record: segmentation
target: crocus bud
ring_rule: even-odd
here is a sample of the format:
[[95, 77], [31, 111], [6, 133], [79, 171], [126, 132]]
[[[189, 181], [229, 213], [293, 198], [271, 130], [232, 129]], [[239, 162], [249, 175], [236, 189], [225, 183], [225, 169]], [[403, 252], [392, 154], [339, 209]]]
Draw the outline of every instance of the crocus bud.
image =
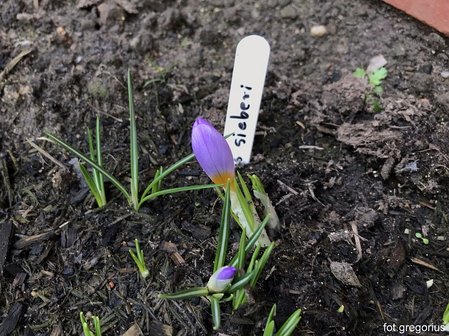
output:
[[196, 158], [201, 167], [214, 183], [226, 185], [228, 179], [233, 181], [235, 176], [235, 171], [234, 162], [231, 150], [225, 138], [207, 121], [199, 116], [193, 124], [192, 133], [192, 148]]
[[206, 286], [208, 290], [212, 293], [219, 293], [223, 292], [232, 281], [234, 277], [237, 272], [236, 268], [232, 266], [223, 266], [214, 273], [210, 278]]

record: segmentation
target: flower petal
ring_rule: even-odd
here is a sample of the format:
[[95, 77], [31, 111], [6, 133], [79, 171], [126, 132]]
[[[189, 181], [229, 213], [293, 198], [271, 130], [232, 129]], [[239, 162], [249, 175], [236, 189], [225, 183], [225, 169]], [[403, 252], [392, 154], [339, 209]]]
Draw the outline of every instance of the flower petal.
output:
[[230, 148], [224, 137], [207, 121], [200, 117], [195, 120], [192, 130], [192, 148], [197, 160], [202, 168], [215, 184], [226, 184], [227, 180], [229, 179], [233, 180], [235, 176], [233, 156]]
[[237, 272], [237, 268], [230, 266], [223, 266], [214, 273], [213, 273], [208, 282], [206, 288], [212, 293], [220, 293], [224, 291], [231, 283], [233, 279]]
[[231, 266], [225, 266], [216, 271], [217, 275], [216, 279], [219, 280], [228, 280], [233, 279], [237, 271], [237, 270], [235, 267]]

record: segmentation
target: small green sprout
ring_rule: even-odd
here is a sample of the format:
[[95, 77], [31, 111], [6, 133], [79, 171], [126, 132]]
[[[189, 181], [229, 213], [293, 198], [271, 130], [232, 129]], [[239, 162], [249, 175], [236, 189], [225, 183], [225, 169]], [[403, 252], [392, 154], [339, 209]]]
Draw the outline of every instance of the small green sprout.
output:
[[290, 315], [290, 316], [284, 323], [279, 330], [275, 334], [275, 324], [273, 319], [276, 314], [276, 304], [274, 304], [268, 316], [264, 331], [263, 336], [287, 336], [291, 335], [297, 326], [301, 319], [301, 309], [298, 309]]
[[448, 303], [443, 314], [442, 320], [444, 325], [446, 326], [447, 330], [449, 330], [449, 303]]
[[383, 92], [382, 81], [387, 77], [388, 73], [387, 69], [385, 67], [381, 67], [373, 71], [368, 72], [362, 68], [358, 68], [354, 71], [353, 75], [358, 78], [366, 79], [368, 83], [371, 87], [371, 92], [369, 92], [365, 98], [367, 102], [371, 103], [372, 107], [375, 112], [380, 112], [382, 109], [380, 102], [375, 96], [380, 96]]
[[343, 305], [341, 305], [337, 310], [338, 313], [343, 313], [345, 309], [345, 306]]
[[416, 231], [415, 236], [416, 238], [421, 239], [423, 244], [428, 245], [429, 243], [429, 239], [424, 237], [422, 234], [423, 233], [417, 232]]
[[104, 193], [103, 179], [106, 178], [120, 191], [134, 210], [138, 211], [143, 204], [160, 196], [179, 192], [212, 188], [218, 186], [217, 184], [197, 185], [160, 190], [164, 178], [177, 169], [187, 163], [193, 160], [194, 154], [189, 155], [175, 163], [165, 170], [161, 168], [157, 170], [153, 179], [147, 186], [143, 193], [139, 194], [139, 176], [137, 132], [136, 119], [134, 108], [133, 89], [130, 69], [128, 72], [127, 78], [128, 88], [128, 104], [130, 127], [130, 187], [128, 189], [115, 177], [103, 168], [101, 156], [100, 128], [98, 119], [97, 117], [96, 138], [96, 155], [94, 149], [92, 135], [88, 133], [88, 139], [90, 151], [90, 158], [54, 135], [50, 133], [45, 133], [44, 139], [54, 143], [68, 151], [93, 168], [93, 173], [91, 177], [86, 168], [81, 168], [82, 173], [91, 191], [100, 207], [107, 203]]
[[[99, 208], [104, 207], [107, 203], [104, 182], [104, 176], [99, 170], [94, 167], [92, 169], [92, 176], [88, 171], [84, 163], [80, 163], [79, 167], [82, 174], [90, 190], [96, 201]], [[90, 159], [94, 162], [100, 167], [103, 167], [102, 163], [101, 142], [101, 132], [100, 119], [97, 115], [96, 121], [95, 136], [95, 150], [94, 147], [94, 143], [92, 133], [90, 129], [87, 129], [87, 135], [90, 155]]]
[[144, 254], [140, 246], [138, 239], [135, 239], [135, 246], [136, 250], [135, 254], [134, 251], [130, 249], [129, 252], [131, 256], [138, 268], [141, 275], [143, 279], [147, 278], [149, 275], [149, 271], [146, 265], [144, 257]]
[[270, 220], [268, 224], [268, 227], [277, 231], [280, 227], [280, 221], [276, 211], [260, 179], [257, 175], [253, 174], [254, 175], [249, 175], [252, 185], [253, 192], [255, 197], [260, 200], [264, 208], [264, 214], [270, 216]]
[[80, 318], [84, 335], [85, 336], [100, 336], [102, 335], [101, 331], [101, 327], [100, 318], [97, 316], [92, 316], [92, 319], [94, 328], [94, 332], [92, 332], [87, 321], [86, 320], [83, 312], [80, 312]]

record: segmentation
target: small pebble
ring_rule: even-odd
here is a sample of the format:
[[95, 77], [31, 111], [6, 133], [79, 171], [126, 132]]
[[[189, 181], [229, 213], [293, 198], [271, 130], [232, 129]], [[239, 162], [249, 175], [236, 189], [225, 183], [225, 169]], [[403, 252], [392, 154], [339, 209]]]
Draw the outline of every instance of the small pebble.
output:
[[420, 71], [427, 74], [431, 74], [433, 69], [433, 68], [432, 64], [425, 64], [420, 67]]
[[312, 26], [310, 32], [311, 36], [316, 37], [320, 37], [324, 36], [327, 32], [326, 26], [322, 25], [315, 25], [317, 26]]
[[447, 71], [442, 71], [440, 75], [444, 78], [449, 78], [449, 71], [445, 70]]

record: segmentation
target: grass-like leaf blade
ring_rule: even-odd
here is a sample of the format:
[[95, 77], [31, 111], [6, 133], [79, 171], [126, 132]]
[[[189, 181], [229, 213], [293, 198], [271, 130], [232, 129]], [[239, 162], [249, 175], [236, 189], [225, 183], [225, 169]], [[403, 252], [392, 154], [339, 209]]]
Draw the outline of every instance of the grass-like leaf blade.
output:
[[208, 296], [208, 298], [211, 304], [211, 309], [213, 325], [213, 329], [216, 330], [220, 328], [221, 322], [221, 317], [220, 304], [218, 299], [211, 295], [212, 296]]
[[87, 169], [84, 165], [85, 164], [80, 163], [79, 166], [81, 172], [87, 185], [88, 186], [90, 191], [94, 197], [97, 203], [98, 207], [102, 208], [105, 204], [102, 199], [97, 188], [97, 186], [94, 181], [92, 177], [89, 173]]
[[131, 196], [132, 204], [135, 210], [139, 209], [138, 173], [138, 153], [137, 134], [135, 113], [134, 106], [133, 88], [132, 84], [131, 71], [132, 70], [128, 69], [127, 79], [128, 95], [128, 104], [130, 124], [130, 154], [131, 176]]
[[197, 297], [206, 296], [210, 293], [206, 287], [194, 287], [196, 288], [192, 288], [179, 291], [174, 293], [166, 294], [159, 294], [159, 297], [165, 299], [175, 300], [182, 299], [187, 299]]
[[230, 182], [228, 179], [226, 186], [225, 196], [224, 203], [222, 211], [221, 220], [219, 231], [216, 254], [213, 269], [213, 273], [214, 273], [225, 264], [227, 252], [230, 230], [230, 219], [231, 215], [230, 196]]
[[256, 261], [255, 268], [256, 273], [254, 277], [251, 282], [251, 287], [253, 287], [254, 288], [266, 264], [272, 252], [275, 245], [273, 241], [265, 250], [260, 259]]
[[139, 202], [140, 205], [147, 201], [158, 197], [163, 195], [172, 194], [185, 191], [199, 190], [203, 189], [214, 188], [218, 186], [220, 186], [216, 184], [209, 184], [205, 185], [197, 185], [180, 187], [162, 190], [152, 194], [148, 195]]
[[139, 208], [147, 199], [146, 198], [154, 186], [161, 182], [164, 178], [172, 172], [190, 161], [195, 157], [194, 154], [191, 154], [178, 161], [162, 172], [155, 177], [152, 182], [148, 185], [141, 196], [139, 204]]
[[290, 336], [293, 332], [294, 330], [297, 326], [301, 319], [301, 309], [297, 309], [284, 323], [275, 335], [278, 336]]
[[[268, 222], [270, 217], [266, 216], [264, 220], [262, 222], [257, 229], [248, 240], [246, 243], [245, 248], [245, 256], [249, 253], [256, 243], [259, 237], [263, 231]], [[235, 267], [239, 262], [239, 256], [237, 255], [231, 260], [232, 261], [228, 264]]]

